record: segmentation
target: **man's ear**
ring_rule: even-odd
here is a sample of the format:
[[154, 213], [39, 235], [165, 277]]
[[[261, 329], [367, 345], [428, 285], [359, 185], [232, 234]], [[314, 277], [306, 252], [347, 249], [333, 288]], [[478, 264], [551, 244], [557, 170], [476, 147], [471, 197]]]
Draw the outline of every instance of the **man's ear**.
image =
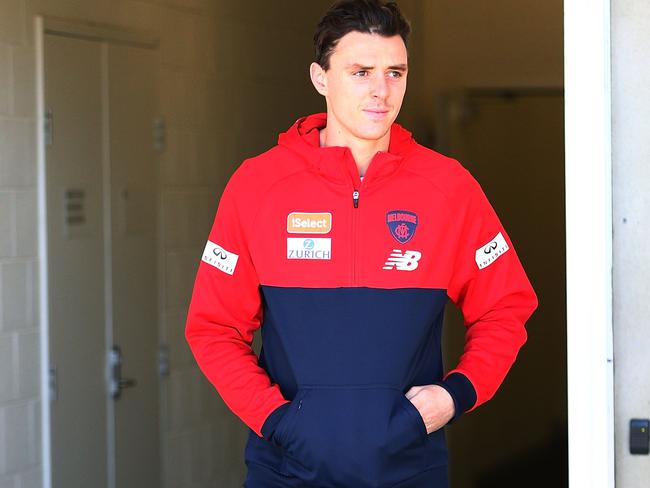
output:
[[325, 71], [318, 63], [314, 62], [310, 64], [310, 77], [313, 84], [315, 88], [321, 95], [326, 96], [327, 94], [327, 77]]

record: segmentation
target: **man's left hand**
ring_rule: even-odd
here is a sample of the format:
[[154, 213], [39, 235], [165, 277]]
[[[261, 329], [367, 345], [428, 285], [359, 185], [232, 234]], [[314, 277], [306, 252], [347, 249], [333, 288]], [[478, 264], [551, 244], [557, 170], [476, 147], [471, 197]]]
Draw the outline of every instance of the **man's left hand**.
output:
[[414, 405], [418, 410], [426, 426], [428, 433], [434, 432], [444, 426], [454, 416], [455, 410], [453, 399], [446, 389], [438, 385], [421, 385], [419, 386], [414, 386], [407, 391], [405, 395]]

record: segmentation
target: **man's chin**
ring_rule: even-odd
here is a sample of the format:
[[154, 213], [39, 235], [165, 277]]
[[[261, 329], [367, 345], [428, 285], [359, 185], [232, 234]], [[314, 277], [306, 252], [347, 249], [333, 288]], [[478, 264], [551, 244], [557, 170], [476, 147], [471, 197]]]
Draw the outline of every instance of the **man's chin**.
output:
[[392, 124], [386, 124], [385, 122], [381, 124], [371, 125], [367, 125], [360, 130], [358, 135], [361, 139], [376, 141], [381, 139], [389, 133]]

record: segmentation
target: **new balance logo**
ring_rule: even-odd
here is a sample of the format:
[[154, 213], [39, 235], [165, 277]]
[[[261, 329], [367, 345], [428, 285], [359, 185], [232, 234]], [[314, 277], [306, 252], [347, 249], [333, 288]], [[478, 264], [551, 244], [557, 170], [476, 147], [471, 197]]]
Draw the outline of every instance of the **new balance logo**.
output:
[[420, 252], [408, 250], [403, 253], [398, 249], [394, 249], [392, 253], [391, 253], [383, 267], [384, 270], [390, 270], [394, 269], [402, 271], [412, 271], [417, 269], [422, 254]]

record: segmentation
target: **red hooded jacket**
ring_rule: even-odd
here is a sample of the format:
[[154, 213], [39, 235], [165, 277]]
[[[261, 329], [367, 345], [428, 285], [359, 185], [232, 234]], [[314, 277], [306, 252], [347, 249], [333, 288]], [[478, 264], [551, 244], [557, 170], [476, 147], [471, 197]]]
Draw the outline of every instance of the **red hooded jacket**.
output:
[[[538, 303], [509, 237], [478, 184], [458, 162], [417, 144], [406, 130], [394, 123], [388, 151], [375, 154], [362, 181], [348, 147], [319, 147], [319, 129], [326, 125], [325, 113], [299, 119], [270, 151], [245, 161], [232, 176], [223, 193], [197, 275], [185, 333], [199, 366], [232, 411], [251, 428], [246, 459], [324, 486], [390, 486], [425, 469], [447, 464], [443, 430], [429, 434], [416, 409], [403, 395], [412, 385], [439, 384], [449, 391], [456, 405], [455, 419], [493, 397], [527, 337], [524, 325]], [[457, 365], [445, 373], [442, 363], [441, 342], [443, 308], [449, 298], [461, 309], [466, 327], [465, 349]], [[259, 359], [252, 349], [253, 332], [261, 326], [263, 345]], [[394, 445], [403, 447], [389, 455]]]

